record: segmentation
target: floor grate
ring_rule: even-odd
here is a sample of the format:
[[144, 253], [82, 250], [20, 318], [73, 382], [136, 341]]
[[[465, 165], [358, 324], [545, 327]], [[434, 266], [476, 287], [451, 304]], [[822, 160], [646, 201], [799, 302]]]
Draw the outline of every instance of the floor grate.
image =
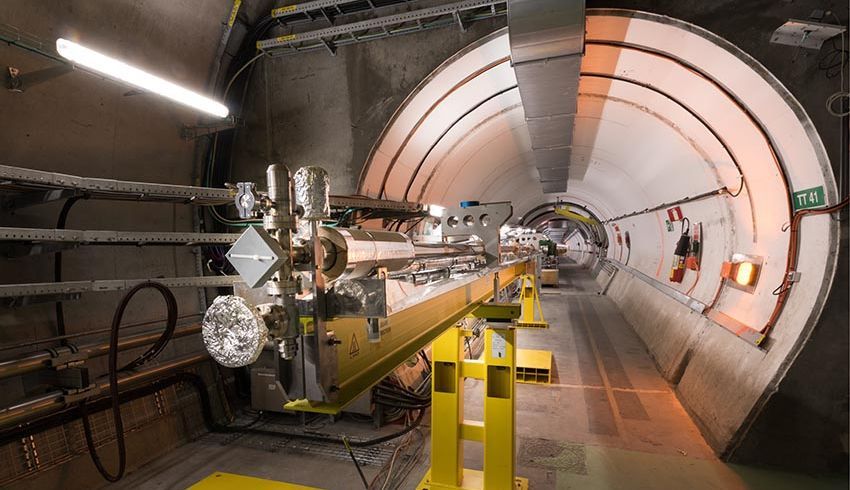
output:
[[587, 475], [586, 452], [584, 445], [539, 438], [521, 438], [519, 453], [517, 460], [519, 466], [523, 466], [565, 471], [577, 474]]
[[[350, 461], [350, 455], [341, 443], [314, 441], [293, 437], [289, 437], [285, 434], [278, 436], [259, 434], [242, 433], [220, 434], [211, 433], [202, 438], [208, 441], [223, 445], [234, 445], [271, 452], [288, 451], [310, 455], [314, 455], [344, 461]], [[383, 466], [392, 456], [395, 447], [391, 442], [368, 447], [352, 447], [352, 451], [360, 464], [366, 466]]]

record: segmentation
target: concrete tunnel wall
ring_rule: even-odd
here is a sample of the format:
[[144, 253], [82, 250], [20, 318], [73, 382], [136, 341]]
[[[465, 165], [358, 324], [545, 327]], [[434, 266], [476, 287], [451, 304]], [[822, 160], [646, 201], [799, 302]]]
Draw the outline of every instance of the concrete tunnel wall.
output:
[[[827, 154], [809, 119], [794, 98], [767, 70], [734, 46], [700, 28], [665, 17], [628, 11], [590, 10], [587, 19], [587, 45], [582, 71], [567, 193], [544, 196], [539, 183], [509, 55], [507, 30], [498, 31], [467, 47], [434, 71], [403, 103], [376, 144], [363, 171], [360, 190], [367, 195], [451, 205], [461, 200], [512, 201], [518, 218], [539, 204], [561, 198], [584, 205], [603, 221], [723, 187], [724, 194], [681, 204], [682, 212], [693, 223], [702, 223], [704, 248], [700, 275], [689, 270], [682, 284], [668, 283], [667, 276], [679, 230], [666, 231], [664, 210], [609, 222], [607, 258], [622, 261], [629, 256], [629, 266], [712, 307], [713, 320], [701, 316], [626, 273], [617, 275], [608, 291], [648, 346], [662, 372], [678, 385], [677, 392], [717, 452], [726, 452], [777, 376], [787, 369], [815, 324], [831, 285], [837, 257], [838, 229], [828, 216], [808, 217], [802, 223], [798, 269], [802, 274], [764, 348], [758, 348], [732, 333], [746, 327], [761, 331], [776, 305], [774, 290], [783, 280], [790, 236], [784, 227], [791, 219], [790, 191], [823, 186], [830, 205], [838, 201]], [[765, 258], [756, 290], [752, 294], [723, 285], [719, 266], [737, 252]], [[615, 229], [631, 232], [631, 251], [626, 255], [619, 247]]]
[[[181, 127], [199, 123], [198, 113], [155, 95], [135, 93], [127, 86], [79, 70], [28, 88], [22, 94], [0, 89], [0, 164], [90, 177], [188, 185], [195, 184], [196, 141], [182, 138]], [[43, 42], [47, 51], [58, 36], [74, 39], [198, 91], [208, 92], [215, 78], [216, 67], [229, 61], [219, 57], [223, 30], [231, 11], [233, 1], [217, 0], [202, 3], [167, 0], [94, 2], [87, 0], [4, 0], [0, 9], [0, 24], [10, 25]], [[63, 250], [63, 280], [72, 281], [194, 276], [200, 272], [192, 246], [82, 246]], [[104, 483], [86, 454], [79, 454], [80, 434], [79, 422], [35, 436], [35, 441], [52, 441], [41, 446], [37, 476], [21, 465], [20, 444], [3, 445], [4, 488], [13, 477], [32, 476], [20, 488], [94, 488]], [[187, 405], [180, 414], [167, 413], [183, 404], [166, 389], [158, 395], [138, 401], [124, 414], [128, 449], [128, 467], [131, 471], [190, 439], [202, 424], [194, 406]], [[195, 209], [183, 204], [132, 202], [88, 199], [77, 202], [67, 217], [67, 229], [169, 232], [192, 232], [195, 226]], [[52, 337], [57, 334], [56, 313], [52, 301], [16, 308], [0, 308], [0, 344], [6, 346]], [[84, 294], [78, 299], [63, 302], [67, 334], [75, 334], [108, 328], [124, 291]], [[3, 284], [53, 282], [54, 253], [37, 253], [0, 261], [0, 280]], [[166, 314], [162, 299], [154, 292], [143, 291], [134, 298], [125, 312], [122, 336], [161, 328]], [[0, 213], [0, 226], [55, 228], [63, 200]], [[0, 406], [8, 407], [45, 391], [39, 373], [0, 380]], [[1, 66], [15, 66], [25, 73], [57, 65], [56, 61], [0, 42]], [[200, 320], [204, 307], [198, 289], [174, 288], [182, 323]], [[172, 340], [157, 360], [165, 360], [205, 351], [200, 336], [188, 336]], [[0, 351], [3, 360], [58, 345], [55, 341]], [[107, 359], [105, 355], [87, 361], [93, 378], [107, 372]], [[95, 415], [95, 441], [106, 441], [113, 430], [100, 431], [103, 413]], [[148, 345], [120, 353], [119, 364], [127, 363], [147, 349]], [[78, 346], [103, 341], [108, 333], [72, 339]], [[149, 406], [163, 407], [156, 419], [147, 411]], [[212, 404], [219, 409], [218, 390], [211, 391]], [[111, 468], [112, 448], [104, 463]], [[245, 30], [237, 23], [235, 37]], [[129, 324], [152, 322], [135, 328]]]
[[[190, 185], [194, 183], [195, 141], [181, 138], [181, 127], [198, 123], [198, 113], [151, 94], [133, 94], [128, 87], [79, 70], [16, 93], [0, 89], [0, 145], [3, 164], [83, 176]], [[217, 57], [217, 50], [231, 6], [227, 1], [210, 2], [202, 11], [188, 4], [162, 0], [154, 2], [4, 1], [0, 21], [49, 44], [62, 36], [98, 48], [191, 88], [204, 91]], [[199, 273], [192, 247], [123, 247], [101, 246], [72, 248], [63, 252], [63, 281], [194, 276]], [[193, 232], [194, 209], [183, 204], [79, 200], [68, 215], [68, 229]], [[56, 317], [52, 301], [21, 308], [0, 308], [0, 343], [8, 344], [56, 336]], [[86, 294], [77, 300], [63, 302], [68, 334], [108, 327], [123, 291]], [[49, 282], [53, 280], [53, 254], [47, 253], [0, 261], [0, 279], [4, 284]], [[24, 208], [0, 215], [1, 226], [55, 228], [63, 200]], [[162, 301], [155, 293], [143, 292], [129, 305], [124, 323], [159, 321], [166, 316]], [[23, 73], [57, 65], [54, 60], [2, 43], [0, 50], [4, 65], [19, 67]], [[197, 288], [174, 289], [182, 315], [202, 314], [203, 308]], [[9, 403], [26, 395], [23, 380], [15, 378], [0, 381], [0, 401]], [[195, 337], [176, 340], [166, 354], [196, 351], [203, 348]], [[45, 347], [36, 345], [2, 353], [7, 357]], [[97, 375], [105, 370], [105, 359], [93, 363]]]

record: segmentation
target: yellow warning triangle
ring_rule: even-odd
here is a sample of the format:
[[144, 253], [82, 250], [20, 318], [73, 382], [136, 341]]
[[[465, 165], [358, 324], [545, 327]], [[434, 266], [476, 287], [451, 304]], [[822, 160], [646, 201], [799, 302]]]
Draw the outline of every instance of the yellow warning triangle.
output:
[[353, 333], [351, 339], [349, 350], [349, 354], [350, 358], [356, 357], [359, 353], [360, 347], [359, 349], [359, 344], [356, 337], [356, 334]]

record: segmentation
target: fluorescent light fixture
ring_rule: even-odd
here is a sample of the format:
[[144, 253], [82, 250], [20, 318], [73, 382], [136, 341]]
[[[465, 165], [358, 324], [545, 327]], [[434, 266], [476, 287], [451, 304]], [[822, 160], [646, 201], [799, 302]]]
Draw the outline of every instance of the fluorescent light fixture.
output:
[[227, 107], [218, 102], [139, 69], [68, 40], [60, 38], [56, 42], [56, 49], [60, 55], [76, 64], [83, 66], [89, 69], [142, 90], [158, 94], [179, 103], [217, 117], [224, 118], [230, 113]]
[[435, 204], [428, 204], [428, 211], [430, 216], [438, 218], [442, 217], [445, 213], [446, 208], [442, 206]]

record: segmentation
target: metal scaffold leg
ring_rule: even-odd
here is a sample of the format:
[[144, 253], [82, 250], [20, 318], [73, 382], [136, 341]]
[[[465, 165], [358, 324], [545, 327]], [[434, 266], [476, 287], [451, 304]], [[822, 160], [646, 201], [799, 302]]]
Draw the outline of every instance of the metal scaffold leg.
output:
[[[485, 332], [485, 345], [483, 359], [464, 359], [463, 341], [467, 332], [460, 328], [451, 328], [435, 340], [432, 346], [433, 366], [432, 401], [431, 468], [419, 485], [419, 490], [512, 490], [528, 488], [528, 480], [515, 476], [515, 379], [516, 330], [508, 325], [502, 328], [488, 327]], [[485, 389], [484, 421], [472, 421], [463, 419], [464, 381], [467, 377], [483, 380]], [[483, 471], [471, 470], [463, 467], [463, 440], [479, 441], [484, 445], [484, 458]]]
[[520, 285], [520, 301], [522, 309], [522, 313], [520, 319], [516, 322], [516, 326], [522, 328], [548, 328], [549, 324], [545, 320], [543, 313], [537, 288], [536, 288], [534, 275], [529, 274], [525, 274], [519, 277]]

